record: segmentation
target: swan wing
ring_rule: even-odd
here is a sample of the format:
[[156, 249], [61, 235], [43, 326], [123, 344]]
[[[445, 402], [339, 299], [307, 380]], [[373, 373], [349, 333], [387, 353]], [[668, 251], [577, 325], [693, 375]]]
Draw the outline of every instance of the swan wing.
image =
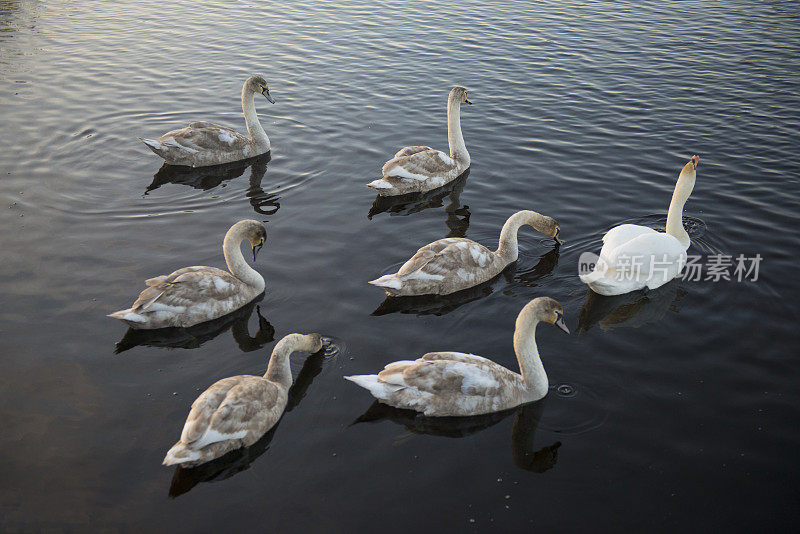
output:
[[478, 355], [455, 352], [432, 352], [424, 355], [419, 359], [429, 361], [443, 360], [458, 361], [483, 365], [497, 365], [493, 361]]
[[188, 272], [202, 271], [207, 269], [211, 269], [213, 268], [202, 266], [191, 266], [189, 267], [181, 268], [168, 275], [163, 275], [155, 277], [145, 280], [145, 284], [148, 286], [155, 286], [161, 284], [165, 282], [170, 282], [181, 275]]
[[427, 360], [423, 358], [411, 362], [407, 361], [395, 362], [388, 365], [378, 375], [379, 381], [396, 386], [413, 388], [420, 391], [436, 395], [447, 395], [494, 396], [500, 391], [502, 382], [497, 375], [500, 366], [489, 360], [484, 362], [443, 359]]
[[213, 385], [195, 401], [182, 433], [181, 441], [197, 449], [216, 442], [244, 438], [250, 430], [262, 430], [272, 408], [277, 406], [280, 397], [277, 385], [260, 377], [246, 375], [223, 379]]
[[189, 414], [184, 425], [181, 436], [181, 441], [187, 444], [194, 443], [205, 434], [211, 422], [213, 415], [228, 394], [230, 390], [247, 377], [245, 376], [234, 376], [217, 381], [202, 393], [193, 403]]
[[417, 152], [412, 154], [392, 159], [383, 166], [382, 171], [385, 180], [391, 181], [402, 180], [427, 180], [434, 175], [445, 174], [457, 167], [456, 162], [448, 155], [440, 151], [430, 149]]
[[431, 147], [425, 146], [409, 146], [403, 148], [394, 155], [393, 159], [399, 158], [411, 155], [422, 151], [433, 150]]
[[441, 277], [450, 273], [455, 273], [462, 269], [466, 272], [472, 272], [487, 267], [492, 261], [492, 252], [482, 245], [465, 238], [446, 238], [432, 243], [421, 248], [399, 270], [397, 274], [401, 276], [407, 276], [411, 275]]
[[657, 233], [654, 229], [645, 226], [630, 224], [623, 224], [610, 229], [603, 237], [603, 250], [612, 250], [625, 243], [641, 235]]
[[134, 312], [160, 311], [174, 307], [184, 308], [196, 302], [213, 300], [220, 301], [226, 300], [237, 294], [240, 281], [230, 273], [213, 267], [194, 266], [181, 269], [168, 275], [152, 278], [146, 281], [147, 287], [139, 296], [131, 307]]
[[187, 154], [191, 154], [213, 150], [222, 150], [227, 151], [242, 150], [251, 144], [250, 139], [230, 128], [206, 122], [195, 122], [185, 128], [167, 133], [158, 139], [162, 147], [175, 148]]
[[232, 132], [236, 132], [230, 128], [214, 123], [206, 121], [196, 121], [188, 124], [187, 127], [192, 129], [209, 128], [215, 128], [221, 130], [228, 130]]
[[213, 416], [209, 429], [221, 435], [228, 436], [241, 433], [263, 423], [276, 408], [280, 408], [279, 413], [282, 413], [283, 406], [279, 406], [280, 398], [280, 391], [278, 385], [262, 378], [253, 376], [243, 381], [232, 388]]
[[679, 272], [686, 260], [686, 251], [679, 241], [669, 234], [654, 231], [650, 233], [643, 233], [621, 244], [613, 249], [600, 254], [608, 266], [613, 269], [620, 275], [629, 274], [636, 278], [647, 278], [659, 274], [659, 270], [664, 268], [677, 269], [674, 274]]

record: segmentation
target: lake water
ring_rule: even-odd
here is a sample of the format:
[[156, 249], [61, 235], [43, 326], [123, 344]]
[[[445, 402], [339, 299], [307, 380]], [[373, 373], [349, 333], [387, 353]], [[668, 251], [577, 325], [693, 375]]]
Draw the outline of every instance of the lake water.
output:
[[[4, 0], [0, 2], [0, 400], [0, 530], [212, 531], [268, 529], [288, 532], [768, 531], [800, 521], [797, 264], [800, 193], [800, 10], [794, 1], [518, 2], [364, 2], [153, 1], [126, 2]], [[538, 343], [553, 388], [544, 401], [499, 416], [440, 422], [374, 408], [369, 393], [342, 379], [342, 375], [378, 371], [385, 363], [437, 350], [474, 351], [515, 369], [512, 336], [515, 316], [528, 300], [545, 294], [562, 302], [573, 336], [540, 326]], [[288, 411], [274, 432], [248, 451], [203, 470], [179, 471], [160, 465], [197, 394], [220, 377], [263, 371], [274, 342], [290, 332], [321, 332], [335, 341], [326, 355], [292, 357], [297, 379]], [[694, 255], [762, 256], [758, 280], [677, 280], [655, 292], [608, 300], [591, 297], [576, 275], [580, 253], [599, 250], [604, 231], [626, 220], [662, 227], [679, 168], [695, 153], [701, 155], [697, 184], [685, 210]], [[220, 242], [229, 225], [247, 217], [265, 221], [270, 236], [255, 265], [268, 282], [264, 299], [228, 320], [170, 337], [134, 335], [104, 314], [127, 306], [143, 287], [143, 280], [190, 264], [224, 266]], [[392, 270], [422, 245], [445, 236], [467, 236], [494, 248], [504, 219], [518, 209], [535, 209], [558, 220], [564, 245], [523, 228], [519, 262], [493, 283], [457, 298], [389, 302], [367, 281]], [[238, 95], [245, 77], [264, 72], [277, 104], [255, 101], [273, 143], [271, 160], [219, 173], [172, 173], [135, 137], [159, 135], [194, 120], [209, 120], [244, 130]], [[473, 161], [469, 176], [447, 190], [402, 204], [379, 202], [365, 185], [398, 148], [419, 143], [446, 149], [445, 97], [455, 83], [467, 86], [474, 105], [462, 109], [462, 127]]]

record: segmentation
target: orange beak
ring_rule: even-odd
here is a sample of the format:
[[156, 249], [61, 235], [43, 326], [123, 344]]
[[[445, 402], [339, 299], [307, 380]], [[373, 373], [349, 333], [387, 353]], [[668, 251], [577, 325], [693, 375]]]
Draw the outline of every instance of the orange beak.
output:
[[699, 165], [700, 157], [696, 155], [695, 155], [691, 158], [694, 163], [695, 168]]

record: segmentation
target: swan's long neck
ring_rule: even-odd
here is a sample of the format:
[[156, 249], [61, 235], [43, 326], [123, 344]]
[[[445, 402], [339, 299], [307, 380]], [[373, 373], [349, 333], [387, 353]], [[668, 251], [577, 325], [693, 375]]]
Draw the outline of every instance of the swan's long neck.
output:
[[241, 100], [246, 126], [251, 138], [255, 145], [264, 151], [270, 150], [270, 141], [266, 133], [261, 125], [255, 108], [254, 99], [254, 94], [249, 88], [246, 82], [242, 89]]
[[235, 225], [226, 234], [223, 243], [223, 252], [229, 271], [237, 278], [246, 284], [259, 292], [263, 290], [265, 286], [264, 278], [246, 262], [241, 251], [240, 244], [244, 238], [243, 231], [243, 227]]
[[525, 210], [516, 213], [510, 217], [504, 224], [501, 231], [498, 248], [494, 253], [501, 256], [509, 263], [518, 260], [518, 231], [520, 227], [527, 224], [540, 231], [543, 227], [544, 217], [536, 212]]
[[676, 184], [673, 194], [668, 213], [666, 227], [666, 233], [671, 235], [676, 238], [687, 249], [690, 244], [690, 238], [683, 225], [683, 208], [691, 193], [695, 182], [695, 177], [694, 170], [689, 171], [685, 168], [681, 173]]
[[267, 370], [264, 376], [267, 380], [278, 383], [288, 390], [292, 383], [292, 377], [290, 363], [290, 355], [296, 351], [302, 351], [310, 353], [317, 352], [320, 348], [319, 344], [315, 346], [315, 342], [312, 336], [294, 333], [286, 336], [279, 341], [274, 348], [270, 358]]
[[470, 157], [465, 145], [461, 129], [460, 118], [460, 102], [455, 98], [450, 97], [448, 101], [447, 111], [448, 127], [448, 139], [450, 152], [450, 156], [462, 163], [465, 167], [470, 165]]
[[513, 339], [515, 351], [523, 380], [533, 398], [540, 398], [546, 395], [548, 388], [548, 378], [541, 360], [535, 338], [535, 332], [539, 319], [527, 317], [525, 312], [518, 317]]

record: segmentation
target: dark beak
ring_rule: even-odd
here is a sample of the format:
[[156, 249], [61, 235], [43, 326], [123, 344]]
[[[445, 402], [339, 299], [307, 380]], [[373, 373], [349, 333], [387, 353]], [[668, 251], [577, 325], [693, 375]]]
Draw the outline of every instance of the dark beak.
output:
[[563, 244], [563, 242], [559, 237], [560, 229], [559, 229], [554, 236], [554, 239], [557, 245], [559, 245]]
[[275, 101], [271, 96], [268, 89], [262, 89], [262, 93], [269, 102], [273, 104], [275, 103]]
[[255, 263], [257, 254], [261, 249], [263, 247], [264, 241], [262, 240], [261, 242], [256, 245], [252, 247], [253, 255], [253, 260]]
[[555, 323], [558, 327], [568, 334], [570, 334], [570, 332], [563, 319], [563, 316], [559, 315], [558, 318]]
[[470, 100], [466, 99], [465, 98], [465, 103], [469, 105], [472, 105], [472, 102]]

